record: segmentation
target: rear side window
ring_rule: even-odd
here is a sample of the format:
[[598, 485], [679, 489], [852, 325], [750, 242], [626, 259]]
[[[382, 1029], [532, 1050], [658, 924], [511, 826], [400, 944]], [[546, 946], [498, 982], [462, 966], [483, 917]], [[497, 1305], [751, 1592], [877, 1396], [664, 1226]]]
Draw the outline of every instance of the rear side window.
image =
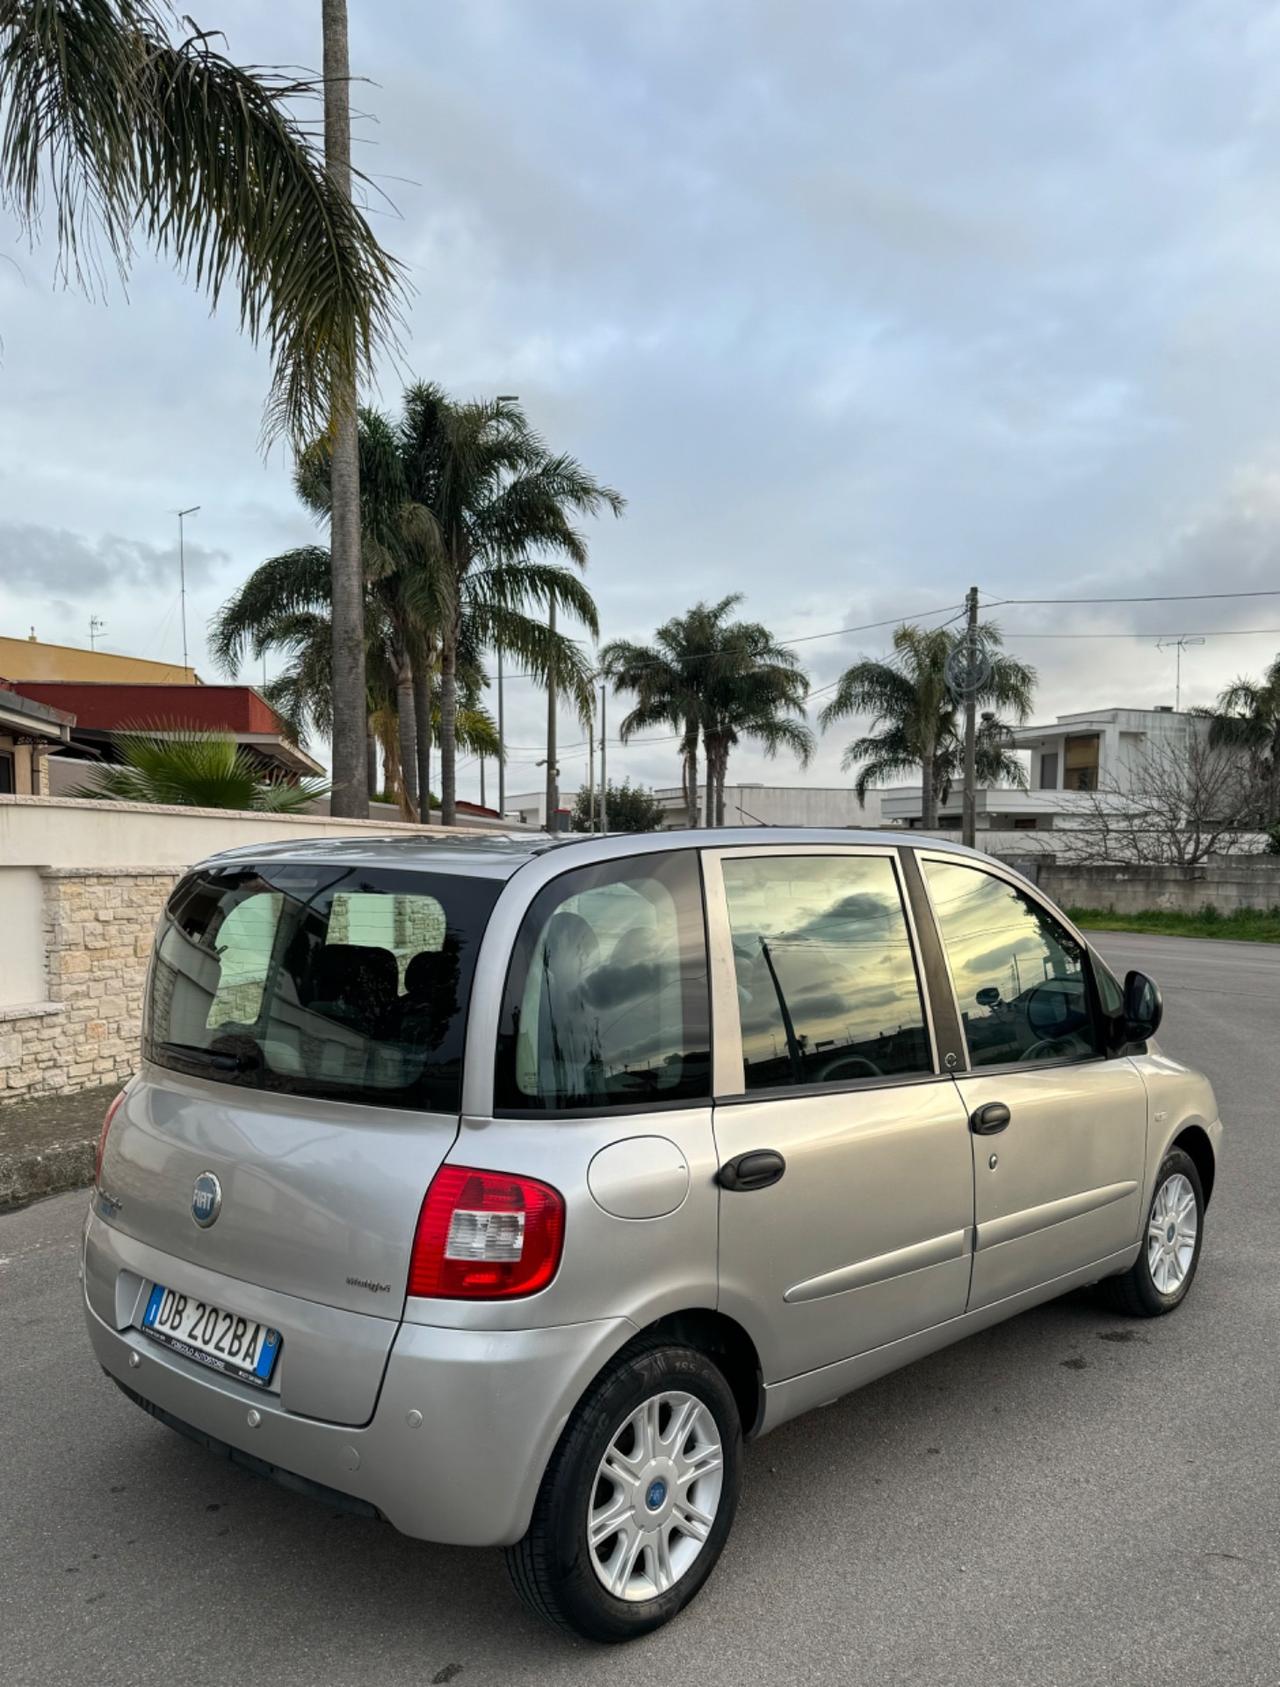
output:
[[932, 1058], [906, 918], [893, 863], [885, 857], [803, 855], [724, 858], [722, 867], [732, 939], [743, 1050], [744, 1091], [830, 1083], [843, 1084], [932, 1072]]
[[170, 901], [159, 932], [144, 1034], [146, 1058], [163, 1066], [257, 1089], [435, 1111], [459, 1110], [466, 1011], [478, 945], [500, 886], [482, 878], [290, 863], [207, 868], [182, 881]]
[[561, 876], [539, 894], [526, 917], [511, 961], [501, 1013], [495, 1077], [495, 1106], [504, 1111], [585, 1109], [707, 1099], [711, 1089], [707, 958], [698, 865], [691, 851], [586, 866]]

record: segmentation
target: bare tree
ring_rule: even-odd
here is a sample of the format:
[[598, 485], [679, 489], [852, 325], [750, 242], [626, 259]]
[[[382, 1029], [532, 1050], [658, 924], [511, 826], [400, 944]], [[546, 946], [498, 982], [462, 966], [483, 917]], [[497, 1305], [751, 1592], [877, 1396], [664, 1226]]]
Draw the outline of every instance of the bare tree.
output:
[[1206, 732], [1192, 730], [1184, 741], [1154, 740], [1131, 766], [1127, 784], [1109, 784], [1092, 791], [1072, 823], [1053, 832], [1053, 850], [1060, 859], [1079, 862], [1194, 867], [1210, 856], [1256, 850], [1269, 797], [1250, 759], [1231, 747], [1213, 743]]

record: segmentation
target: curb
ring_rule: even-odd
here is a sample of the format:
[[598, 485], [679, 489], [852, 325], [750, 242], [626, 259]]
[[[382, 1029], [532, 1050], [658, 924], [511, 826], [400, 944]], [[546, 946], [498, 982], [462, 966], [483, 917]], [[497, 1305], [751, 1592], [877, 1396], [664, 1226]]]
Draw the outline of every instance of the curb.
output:
[[0, 1153], [0, 1213], [17, 1209], [35, 1200], [87, 1186], [92, 1182], [97, 1140], [96, 1134], [88, 1137], [67, 1139], [49, 1144], [39, 1150], [26, 1150]]

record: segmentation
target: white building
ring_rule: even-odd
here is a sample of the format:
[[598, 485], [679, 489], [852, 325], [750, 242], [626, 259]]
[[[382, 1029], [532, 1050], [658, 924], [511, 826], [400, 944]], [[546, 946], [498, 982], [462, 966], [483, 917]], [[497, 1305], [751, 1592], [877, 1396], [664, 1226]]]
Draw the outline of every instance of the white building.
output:
[[[835, 787], [770, 785], [761, 783], [739, 783], [725, 786], [725, 825], [730, 826], [792, 826], [877, 828], [881, 823], [881, 790], [868, 790], [865, 803], [860, 803], [851, 785]], [[681, 787], [658, 788], [654, 793], [665, 810], [663, 829], [677, 829], [688, 824], [685, 798]], [[705, 801], [705, 790], [700, 792], [700, 814]]]
[[[1191, 735], [1208, 730], [1205, 719], [1169, 708], [1133, 709], [1114, 707], [1060, 715], [1055, 723], [1012, 728], [1012, 747], [1029, 755], [1028, 788], [980, 788], [976, 794], [976, 830], [981, 831], [1040, 831], [1067, 828], [1096, 805], [1091, 794], [1102, 790], [1118, 802], [1153, 751], [1186, 754]], [[922, 824], [921, 789], [916, 786], [889, 789], [883, 793], [882, 812], [885, 824], [918, 827]], [[938, 830], [958, 830], [962, 823], [962, 791], [958, 780], [938, 812]]]
[[[506, 795], [503, 817], [505, 821], [544, 829], [546, 822], [546, 796], [545, 789], [527, 793]], [[559, 792], [560, 806], [557, 812], [560, 818], [559, 830], [570, 830], [571, 818], [577, 792], [563, 790]]]

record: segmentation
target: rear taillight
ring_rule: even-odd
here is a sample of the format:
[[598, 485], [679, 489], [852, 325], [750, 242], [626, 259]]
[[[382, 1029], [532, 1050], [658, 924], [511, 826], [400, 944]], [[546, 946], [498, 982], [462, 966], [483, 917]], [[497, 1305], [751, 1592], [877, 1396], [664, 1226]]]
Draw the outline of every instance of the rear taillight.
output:
[[109, 1129], [113, 1119], [124, 1099], [124, 1091], [121, 1091], [109, 1105], [101, 1128], [96, 1150], [94, 1172], [94, 1182], [95, 1188], [100, 1185], [102, 1165]]
[[529, 1295], [545, 1287], [556, 1274], [563, 1245], [565, 1218], [564, 1200], [557, 1190], [539, 1181], [508, 1174], [446, 1164], [435, 1175], [420, 1212], [410, 1264], [407, 1293], [412, 1297], [494, 1299]]

